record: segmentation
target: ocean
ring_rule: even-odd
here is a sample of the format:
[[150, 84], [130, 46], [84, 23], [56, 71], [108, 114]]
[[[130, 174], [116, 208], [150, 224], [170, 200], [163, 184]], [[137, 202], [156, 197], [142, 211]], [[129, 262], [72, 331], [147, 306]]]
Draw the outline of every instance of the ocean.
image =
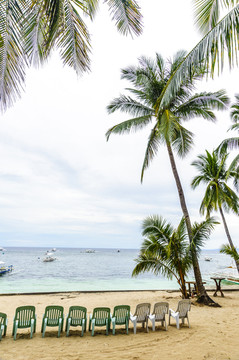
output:
[[[179, 287], [175, 280], [169, 280], [161, 276], [156, 276], [151, 273], [146, 273], [134, 278], [130, 277], [135, 264], [134, 260], [140, 250], [132, 249], [95, 249], [95, 252], [89, 253], [85, 249], [73, 248], [60, 248], [53, 254], [57, 259], [53, 262], [43, 262], [47, 248], [41, 248], [11, 247], [0, 253], [0, 261], [4, 261], [6, 265], [13, 265], [14, 269], [11, 273], [6, 274], [0, 277], [0, 293], [24, 293], [70, 291], [91, 291], [114, 290], [151, 290], [178, 289]], [[216, 273], [222, 272], [224, 268], [231, 265], [231, 259], [217, 250], [203, 250], [199, 260], [203, 280], [207, 281], [207, 285], [214, 285], [214, 281], [209, 278]], [[190, 272], [188, 280], [193, 280], [193, 272]], [[205, 257], [210, 257], [212, 261], [205, 261]]]

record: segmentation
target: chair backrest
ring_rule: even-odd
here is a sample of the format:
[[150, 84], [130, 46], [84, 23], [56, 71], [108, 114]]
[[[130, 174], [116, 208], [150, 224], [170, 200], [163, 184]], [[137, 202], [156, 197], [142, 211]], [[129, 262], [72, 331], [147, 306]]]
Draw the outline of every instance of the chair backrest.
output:
[[6, 326], [7, 320], [7, 314], [0, 312], [0, 327], [2, 325]]
[[116, 323], [119, 324], [125, 324], [126, 322], [126, 320], [128, 320], [130, 316], [130, 306], [128, 305], [119, 305], [114, 307], [113, 315], [113, 319], [115, 317], [116, 319]]
[[47, 325], [57, 325], [59, 324], [59, 320], [60, 318], [63, 319], [63, 316], [64, 310], [62, 306], [51, 305], [46, 307], [45, 310], [44, 318], [47, 318]]
[[18, 320], [18, 328], [26, 328], [31, 326], [31, 320], [34, 319], [35, 319], [35, 306], [23, 306], [16, 308], [15, 317], [15, 318], [13, 319]]
[[68, 317], [71, 318], [73, 323], [74, 323], [74, 321], [86, 319], [87, 313], [87, 309], [85, 307], [79, 306], [72, 306], [69, 308], [69, 312]]
[[168, 314], [169, 306], [170, 305], [166, 302], [157, 302], [159, 303], [155, 303], [153, 311], [154, 316], [155, 314], [155, 319], [157, 320], [161, 320], [162, 318], [162, 321], [165, 317], [165, 314]]
[[178, 307], [176, 311], [177, 312], [179, 312], [179, 316], [180, 318], [182, 317], [186, 317], [189, 310], [190, 310], [191, 306], [191, 301], [187, 299], [183, 299], [185, 300], [180, 300], [178, 303]]
[[109, 324], [110, 318], [110, 308], [104, 307], [96, 307], [98, 308], [94, 308], [93, 312], [92, 319], [95, 319], [95, 325], [106, 325], [106, 321], [107, 319]]
[[134, 316], [137, 316], [137, 321], [146, 321], [147, 317], [150, 313], [150, 309], [151, 305], [150, 303], [141, 303], [136, 306], [136, 308]]

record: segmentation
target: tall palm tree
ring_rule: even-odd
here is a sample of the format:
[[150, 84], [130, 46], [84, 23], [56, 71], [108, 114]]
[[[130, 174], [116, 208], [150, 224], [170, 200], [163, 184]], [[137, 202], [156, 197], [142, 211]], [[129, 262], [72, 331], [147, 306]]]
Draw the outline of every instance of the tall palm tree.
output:
[[[224, 155], [222, 154], [227, 153], [228, 150], [239, 148], [239, 137], [233, 137], [223, 140], [216, 150], [216, 154], [217, 153], [220, 155]], [[239, 94], [237, 94], [235, 95], [236, 101], [231, 106], [231, 111], [230, 115], [231, 119], [234, 123], [229, 129], [230, 130], [237, 130], [239, 134]]]
[[[135, 258], [136, 264], [132, 274], [134, 277], [143, 272], [152, 271], [155, 275], [162, 274], [169, 279], [175, 277], [180, 287], [181, 293], [184, 298], [188, 297], [186, 286], [186, 276], [193, 265], [192, 258], [192, 254], [188, 240], [188, 235], [185, 220], [183, 217], [176, 229], [173, 228], [171, 224], [161, 217], [155, 215], [147, 217], [143, 222], [142, 227], [142, 236], [145, 237], [142, 244], [138, 258], [136, 260]], [[201, 247], [206, 239], [208, 239], [217, 222], [212, 218], [210, 218], [200, 223], [194, 223], [192, 228], [193, 236], [193, 240], [192, 245], [197, 256], [199, 255]]]
[[[174, 71], [185, 56], [186, 52], [180, 51], [175, 56], [173, 60], [168, 60], [165, 62], [161, 55], [156, 54], [156, 59], [152, 60], [144, 57], [139, 58], [139, 67], [131, 66], [122, 70], [122, 78], [127, 80], [134, 86], [128, 90], [134, 95], [136, 99], [122, 94], [119, 98], [114, 99], [108, 107], [108, 112], [112, 113], [118, 110], [132, 115], [134, 117], [110, 128], [106, 135], [108, 140], [111, 134], [121, 134], [128, 133], [133, 130], [140, 130], [152, 122], [153, 126], [149, 137], [142, 169], [141, 180], [143, 179], [144, 172], [156, 154], [160, 145], [164, 144], [167, 149], [173, 174], [175, 179], [183, 214], [185, 218], [187, 228], [190, 241], [192, 243], [192, 232], [191, 223], [182, 186], [177, 169], [174, 157], [174, 150], [179, 157], [184, 157], [189, 151], [193, 143], [193, 134], [182, 125], [182, 120], [188, 120], [195, 117], [200, 117], [214, 122], [216, 119], [212, 109], [216, 109], [220, 110], [225, 109], [228, 102], [228, 98], [223, 90], [212, 93], [206, 92], [193, 94], [196, 81], [202, 78], [206, 70], [195, 67], [190, 77], [184, 78], [176, 93], [171, 98], [170, 102], [160, 109], [157, 108], [157, 102], [171, 78]], [[200, 301], [207, 302], [208, 298], [205, 289], [203, 285], [197, 257], [193, 253], [194, 274], [200, 294]]]
[[[82, 16], [86, 16], [92, 21], [99, 6], [99, 0], [26, 0], [22, 1], [10, 0], [0, 0], [0, 108], [3, 110], [12, 105], [16, 98], [20, 96], [25, 77], [25, 70], [27, 65], [43, 63], [49, 56], [53, 49], [58, 49], [63, 63], [73, 67], [77, 74], [89, 69], [90, 35]], [[123, 34], [140, 34], [142, 30], [142, 21], [139, 6], [135, 0], [103, 0], [108, 5], [110, 14], [118, 29]]]
[[239, 0], [193, 0], [195, 15], [195, 22], [202, 36], [201, 40], [196, 44], [193, 48], [180, 62], [172, 73], [167, 85], [159, 98], [157, 102], [157, 108], [164, 107], [170, 100], [178, 90], [183, 79], [189, 77], [195, 65], [200, 65], [207, 68], [211, 76], [214, 76], [215, 69], [218, 69], [218, 73], [222, 72], [225, 60], [225, 54], [227, 54], [227, 59], [230, 67], [237, 65], [238, 53], [239, 21]]
[[[206, 185], [206, 190], [200, 207], [200, 211], [203, 215], [206, 211], [206, 215], [208, 218], [213, 211], [219, 211], [221, 216], [226, 234], [231, 250], [236, 251], [236, 249], [233, 243], [226, 221], [223, 210], [227, 212], [232, 211], [239, 216], [239, 199], [237, 195], [227, 184], [228, 180], [232, 179], [235, 187], [238, 191], [239, 187], [239, 165], [234, 161], [227, 170], [226, 165], [226, 161], [229, 155], [225, 153], [222, 157], [218, 157], [214, 150], [211, 155], [207, 150], [205, 155], [199, 155], [197, 160], [191, 164], [195, 166], [199, 173], [199, 175], [195, 176], [192, 182], [192, 188], [194, 189], [202, 183]], [[239, 273], [239, 263], [236, 261], [237, 269]]]

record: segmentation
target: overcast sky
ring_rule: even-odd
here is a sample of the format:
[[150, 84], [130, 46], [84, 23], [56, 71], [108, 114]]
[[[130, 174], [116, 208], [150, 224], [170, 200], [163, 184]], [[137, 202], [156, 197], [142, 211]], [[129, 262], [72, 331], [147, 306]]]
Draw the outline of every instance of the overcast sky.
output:
[[[62, 66], [56, 53], [42, 69], [32, 69], [28, 71], [25, 92], [20, 100], [1, 117], [0, 146], [0, 246], [89, 247], [139, 248], [141, 243], [141, 224], [143, 219], [150, 214], [160, 214], [177, 227], [181, 217], [181, 210], [175, 185], [165, 148], [161, 149], [157, 157], [146, 172], [143, 186], [140, 182], [140, 173], [150, 127], [136, 134], [121, 136], [112, 136], [107, 143], [104, 135], [110, 126], [127, 119], [126, 115], [118, 113], [108, 115], [105, 108], [113, 98], [124, 92], [124, 88], [129, 85], [120, 79], [120, 69], [137, 63], [137, 58], [143, 55], [154, 57], [156, 51], [168, 58], [181, 49], [189, 50], [199, 41], [200, 37], [193, 23], [193, 12], [190, 0], [163, 2], [156, 0], [140, 0], [144, 20], [144, 32], [142, 36], [133, 39], [119, 35], [107, 12], [107, 6], [103, 5], [90, 29], [92, 36], [91, 72], [78, 78], [72, 70]], [[218, 114], [218, 124], [210, 124], [205, 121], [197, 119], [186, 124], [189, 129], [195, 133], [195, 147], [187, 158], [177, 162], [192, 220], [202, 221], [198, 211], [204, 188], [199, 188], [195, 191], [190, 190], [190, 183], [196, 172], [190, 165], [198, 154], [203, 153], [205, 149], [212, 150], [228, 135], [227, 130], [230, 125], [229, 112]], [[232, 99], [238, 91], [238, 70], [234, 69], [232, 73], [226, 72], [213, 82], [209, 81], [199, 84], [198, 91], [214, 91], [225, 87]], [[219, 225], [206, 245], [207, 249], [219, 248], [221, 244], [226, 242], [223, 226]], [[230, 214], [226, 216], [232, 237], [238, 247], [238, 218]]]

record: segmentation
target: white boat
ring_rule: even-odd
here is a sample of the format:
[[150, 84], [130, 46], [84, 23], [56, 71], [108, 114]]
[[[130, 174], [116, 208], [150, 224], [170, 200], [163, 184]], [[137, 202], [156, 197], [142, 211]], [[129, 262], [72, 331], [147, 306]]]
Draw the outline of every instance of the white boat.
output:
[[212, 261], [212, 258], [207, 256], [205, 256], [204, 260], [207, 261]]
[[85, 249], [85, 253], [95, 253], [95, 250], [91, 249], [87, 249], [86, 251]]
[[51, 252], [47, 253], [46, 257], [43, 259], [43, 262], [52, 262], [56, 260], [56, 258], [52, 256], [53, 254], [54, 253], [49, 253]]
[[0, 276], [7, 273], [12, 271], [13, 270], [13, 266], [12, 265], [8, 266], [6, 266], [4, 262], [0, 261]]

